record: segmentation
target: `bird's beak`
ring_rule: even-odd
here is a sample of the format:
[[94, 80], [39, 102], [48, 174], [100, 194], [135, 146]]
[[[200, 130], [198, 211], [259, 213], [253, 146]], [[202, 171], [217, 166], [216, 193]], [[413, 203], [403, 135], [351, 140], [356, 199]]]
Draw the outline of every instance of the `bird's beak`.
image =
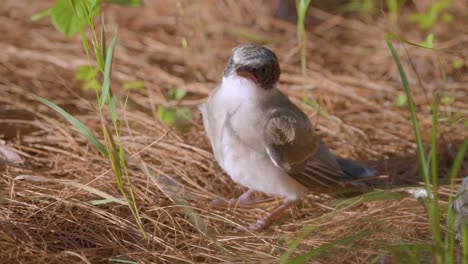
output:
[[253, 72], [252, 71], [251, 67], [245, 66], [241, 66], [235, 70], [237, 75], [247, 79], [251, 80], [255, 82], [257, 82], [257, 80]]

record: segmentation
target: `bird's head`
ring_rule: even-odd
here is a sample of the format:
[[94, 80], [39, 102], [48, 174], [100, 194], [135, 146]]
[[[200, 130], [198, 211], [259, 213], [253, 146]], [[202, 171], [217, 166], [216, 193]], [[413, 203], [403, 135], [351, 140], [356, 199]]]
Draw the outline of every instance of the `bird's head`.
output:
[[233, 49], [231, 57], [224, 72], [224, 76], [227, 77], [232, 74], [248, 79], [256, 83], [261, 87], [265, 89], [271, 89], [278, 80], [280, 75], [280, 68], [275, 53], [265, 47], [253, 44], [241, 44]]

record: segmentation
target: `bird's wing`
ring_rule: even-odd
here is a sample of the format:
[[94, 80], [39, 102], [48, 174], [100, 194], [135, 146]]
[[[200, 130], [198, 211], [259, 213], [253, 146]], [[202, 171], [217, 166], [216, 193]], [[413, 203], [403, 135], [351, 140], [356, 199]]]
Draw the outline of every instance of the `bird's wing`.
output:
[[337, 162], [335, 157], [327, 148], [318, 136], [314, 132], [310, 122], [305, 115], [297, 113], [297, 111], [277, 110], [270, 117], [266, 123], [264, 131], [264, 135], [266, 142], [266, 151], [271, 160], [276, 166], [282, 168], [289, 175], [304, 186], [311, 188], [319, 185], [324, 186], [330, 186], [335, 184], [343, 179], [344, 175]]

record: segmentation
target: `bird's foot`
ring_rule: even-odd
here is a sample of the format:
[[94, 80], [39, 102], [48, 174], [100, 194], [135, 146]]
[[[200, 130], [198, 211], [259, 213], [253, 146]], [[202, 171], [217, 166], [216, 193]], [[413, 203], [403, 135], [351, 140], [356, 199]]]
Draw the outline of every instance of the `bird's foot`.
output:
[[[261, 231], [267, 228], [268, 227], [282, 216], [287, 210], [288, 209], [298, 203], [299, 200], [285, 200], [282, 205], [281, 205], [267, 215], [257, 220], [257, 222], [253, 225], [251, 225], [247, 228], [252, 231]], [[234, 229], [237, 232], [247, 232], [246, 228], [242, 227], [238, 227]]]

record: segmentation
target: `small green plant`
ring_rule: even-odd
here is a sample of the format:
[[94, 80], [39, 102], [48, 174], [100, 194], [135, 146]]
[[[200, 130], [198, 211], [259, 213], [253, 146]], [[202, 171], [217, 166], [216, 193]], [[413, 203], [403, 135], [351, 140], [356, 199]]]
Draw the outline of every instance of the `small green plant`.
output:
[[[112, 65], [117, 36], [117, 29], [108, 45], [107, 44], [103, 18], [99, 39], [94, 19], [100, 13], [100, 0], [57, 0], [52, 8], [33, 16], [32, 19], [38, 19], [49, 15], [56, 29], [69, 37], [80, 32], [82, 44], [90, 65], [80, 67], [76, 73], [77, 78], [85, 82], [88, 87], [96, 91], [97, 104], [104, 138], [104, 144], [81, 122], [58, 106], [47, 100], [33, 95], [34, 98], [58, 112], [83, 135], [105, 156], [110, 160], [117, 182], [117, 186], [144, 236], [146, 237], [141, 220], [128, 170], [126, 155], [121, 138], [121, 129], [123, 121], [119, 117], [117, 106], [118, 102], [111, 89], [111, 79]], [[110, 1], [122, 4], [133, 5], [140, 2], [133, 0]], [[90, 42], [91, 42], [97, 66], [93, 66], [91, 55]], [[105, 109], [109, 110], [111, 122], [106, 121]], [[88, 27], [93, 36], [89, 39], [84, 31]], [[95, 80], [98, 76], [102, 78], [102, 83]], [[125, 112], [126, 100], [121, 110]]]
[[[191, 126], [190, 120], [194, 119], [193, 118], [193, 114], [190, 108], [187, 107], [171, 106], [166, 107], [166, 106], [159, 105], [157, 111], [158, 117], [160, 121], [169, 126], [176, 128], [177, 131], [184, 133], [188, 132], [190, 130]], [[180, 88], [172, 89], [166, 97], [166, 100], [170, 103], [172, 102], [177, 103], [186, 96], [186, 91]]]
[[412, 14], [408, 17], [409, 21], [414, 22], [418, 24], [421, 30], [427, 30], [433, 26], [440, 18], [445, 22], [449, 22], [453, 20], [453, 16], [449, 13], [444, 12], [449, 6], [452, 0], [440, 0], [434, 3], [429, 6], [429, 10], [426, 12], [416, 13]]
[[[68, 38], [72, 37], [75, 33], [82, 32], [85, 27], [92, 27], [92, 30], [95, 30], [94, 25], [88, 22], [93, 19], [100, 13], [101, 7], [101, 0], [56, 0], [55, 4], [50, 8], [33, 15], [31, 18], [34, 21], [50, 16], [54, 27], [59, 31], [65, 34]], [[141, 5], [141, 0], [104, 0], [107, 2], [130, 6], [137, 6]]]

